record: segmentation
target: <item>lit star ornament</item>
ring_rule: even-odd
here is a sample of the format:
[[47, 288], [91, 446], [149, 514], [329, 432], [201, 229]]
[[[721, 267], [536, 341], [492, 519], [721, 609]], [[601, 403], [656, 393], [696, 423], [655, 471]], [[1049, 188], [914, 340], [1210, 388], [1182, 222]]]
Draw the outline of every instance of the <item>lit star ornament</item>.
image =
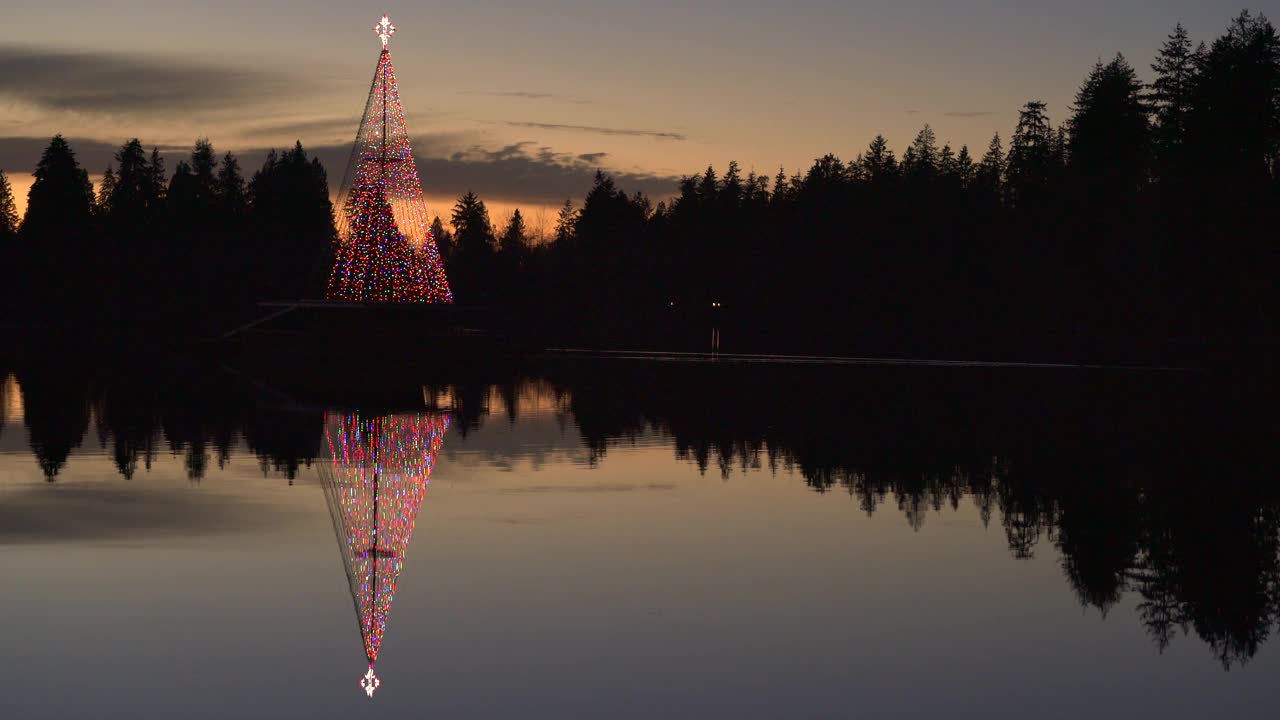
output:
[[396, 33], [396, 26], [392, 24], [387, 15], [384, 15], [379, 22], [372, 28], [381, 40], [384, 49], [388, 47], [389, 39]]
[[373, 697], [374, 693], [381, 684], [379, 679], [374, 673], [373, 666], [370, 666], [368, 672], [360, 679], [360, 684], [369, 698]]

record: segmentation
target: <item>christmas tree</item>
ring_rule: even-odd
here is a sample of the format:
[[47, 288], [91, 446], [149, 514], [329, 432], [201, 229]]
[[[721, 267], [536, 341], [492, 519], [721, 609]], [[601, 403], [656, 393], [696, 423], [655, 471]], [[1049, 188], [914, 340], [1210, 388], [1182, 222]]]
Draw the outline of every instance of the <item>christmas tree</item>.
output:
[[338, 198], [337, 226], [340, 238], [327, 295], [329, 299], [365, 302], [410, 302], [451, 303], [453, 299], [436, 241], [430, 230], [431, 222], [406, 127], [388, 43], [396, 29], [385, 15], [375, 28], [383, 45], [363, 115]]
[[360, 684], [370, 698], [381, 683], [374, 671], [405, 555], [433, 468], [450, 421], [447, 415], [405, 414], [363, 418], [358, 414], [326, 414], [326, 436], [333, 463], [320, 465], [322, 482], [348, 580], [369, 667]]

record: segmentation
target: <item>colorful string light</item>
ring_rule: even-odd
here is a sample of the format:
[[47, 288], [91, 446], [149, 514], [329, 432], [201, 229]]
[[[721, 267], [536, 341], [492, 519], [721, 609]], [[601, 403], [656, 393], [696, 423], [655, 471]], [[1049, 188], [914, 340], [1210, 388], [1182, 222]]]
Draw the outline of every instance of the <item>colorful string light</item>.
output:
[[374, 671], [406, 552], [449, 421], [448, 415], [408, 414], [363, 418], [358, 414], [327, 413], [325, 421], [326, 437], [333, 463], [320, 465], [323, 487], [340, 548], [369, 666], [360, 684], [370, 698], [381, 683]]
[[429, 230], [431, 222], [408, 135], [391, 56], [386, 44], [396, 29], [385, 15], [374, 29], [384, 44], [339, 195], [337, 225], [340, 240], [327, 294], [328, 299], [367, 302], [405, 302], [452, 303], [453, 298], [436, 241]]

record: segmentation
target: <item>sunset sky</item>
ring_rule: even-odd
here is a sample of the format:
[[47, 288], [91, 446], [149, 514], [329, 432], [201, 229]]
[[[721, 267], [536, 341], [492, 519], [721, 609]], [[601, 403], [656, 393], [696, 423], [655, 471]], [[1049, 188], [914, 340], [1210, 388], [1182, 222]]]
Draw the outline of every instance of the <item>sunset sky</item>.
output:
[[[399, 28], [391, 47], [424, 186], [439, 213], [459, 194], [473, 188], [501, 214], [513, 205], [550, 207], [584, 193], [597, 166], [613, 173], [624, 188], [665, 196], [678, 176], [737, 159], [744, 168], [768, 174], [801, 169], [828, 151], [850, 160], [880, 131], [900, 150], [925, 122], [945, 141], [981, 150], [996, 130], [1007, 136], [1023, 101], [1044, 99], [1055, 123], [1064, 118], [1076, 87], [1094, 62], [1122, 50], [1146, 78], [1153, 53], [1179, 19], [1196, 39], [1212, 40], [1241, 8], [1205, 0], [969, 0], [801, 0], [786, 3], [587, 0], [508, 0], [381, 3], [175, 0], [119, 3], [93, 0], [7, 3], [0, 32], [0, 167], [11, 176], [21, 209], [40, 150], [55, 131], [67, 135], [89, 172], [100, 175], [115, 148], [133, 135], [166, 151], [169, 169], [200, 135], [242, 156], [248, 170], [259, 164], [266, 148], [301, 141], [325, 161], [334, 184], [340, 178], [381, 45], [370, 28], [385, 11]], [[1251, 8], [1280, 17], [1280, 0], [1265, 0]]]

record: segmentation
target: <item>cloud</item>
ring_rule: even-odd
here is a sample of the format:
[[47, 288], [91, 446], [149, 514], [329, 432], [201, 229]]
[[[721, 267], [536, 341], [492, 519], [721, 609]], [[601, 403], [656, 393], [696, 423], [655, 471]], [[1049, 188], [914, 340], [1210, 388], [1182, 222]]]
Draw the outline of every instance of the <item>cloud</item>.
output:
[[550, 99], [559, 97], [550, 93], [541, 93], [518, 91], [513, 91], [509, 92], [476, 93], [504, 97], [514, 97], [530, 99]]
[[[0, 169], [8, 173], [29, 173], [34, 171], [43, 151], [49, 144], [51, 137], [0, 137]], [[75, 138], [66, 138], [81, 165], [92, 174], [102, 172], [107, 165], [114, 162], [114, 155], [122, 143], [115, 144], [94, 140]]]
[[[992, 111], [946, 111], [941, 113], [942, 117], [955, 118], [974, 118], [999, 115], [1000, 113]], [[908, 115], [919, 115], [925, 112], [918, 109], [908, 109], [903, 112]]]
[[[284, 118], [236, 129], [231, 131], [237, 138], [254, 143], [263, 142], [292, 145], [295, 140], [301, 140], [305, 146], [352, 142], [356, 136], [361, 117], [354, 115], [343, 115], [318, 118], [302, 117]], [[480, 132], [452, 131], [451, 132], [411, 133], [414, 147], [424, 154], [445, 154], [460, 146], [465, 147], [475, 143], [481, 136]], [[419, 114], [407, 118], [409, 129], [421, 126], [430, 127], [433, 114]]]
[[616, 136], [648, 137], [667, 140], [682, 141], [688, 140], [685, 134], [673, 132], [629, 129], [563, 124], [511, 121], [507, 121], [508, 126], [548, 130], [566, 130]]
[[[527, 140], [495, 148], [489, 148], [474, 144], [463, 150], [432, 157], [415, 136], [416, 162], [427, 195], [457, 197], [471, 189], [484, 200], [518, 203], [559, 204], [566, 198], [581, 199], [591, 187], [603, 153], [578, 154], [559, 151]], [[638, 191], [658, 197], [674, 194], [678, 186], [679, 177], [606, 168], [620, 187], [630, 193]], [[350, 145], [337, 145], [308, 147], [326, 166], [331, 184], [335, 186], [341, 181], [350, 153]], [[251, 162], [261, 157], [259, 151], [246, 151], [241, 158], [246, 158], [245, 167], [255, 167]]]
[[[470, 157], [489, 162], [499, 162], [526, 155], [524, 148], [535, 143], [531, 141], [522, 141], [491, 151], [485, 150], [477, 146], [468, 151], [455, 152], [450, 158], [454, 160], [462, 160]], [[544, 151], [549, 149], [543, 147]]]
[[494, 97], [512, 98], [534, 100], [552, 100], [581, 105], [594, 104], [589, 100], [581, 99], [555, 93], [523, 91], [463, 91], [459, 94], [470, 95], [480, 95]]
[[[590, 188], [604, 153], [588, 153], [580, 155], [558, 152], [548, 147], [535, 147], [531, 142], [521, 142], [492, 151], [476, 147], [444, 158], [417, 157], [419, 172], [426, 190], [430, 194], [459, 195], [471, 189], [483, 198], [511, 202], [559, 203], [566, 198], [582, 198]], [[609, 171], [617, 184], [628, 192], [638, 191], [654, 196], [666, 196], [676, 191], [679, 177], [615, 170]]]
[[325, 142], [332, 142], [339, 139], [355, 138], [360, 118], [355, 116], [286, 120], [250, 126], [239, 130], [237, 134], [246, 138], [290, 138], [303, 139], [305, 144], [306, 137], [312, 137]]
[[646, 483], [642, 484], [620, 483], [598, 483], [585, 485], [539, 485], [497, 489], [497, 494], [532, 494], [555, 493], [622, 493], [638, 491], [670, 491], [676, 489], [676, 485], [671, 483]]
[[307, 89], [302, 79], [284, 74], [224, 66], [208, 65], [167, 57], [156, 57], [105, 52], [74, 51], [6, 44], [0, 46], [0, 95], [52, 109], [91, 113], [100, 112], [125, 113], [160, 109], [215, 109], [248, 99], [292, 94]]
[[511, 517], [495, 517], [489, 518], [489, 521], [501, 524], [519, 526], [537, 526], [549, 524], [554, 521], [547, 518], [519, 517], [509, 516]]
[[106, 541], [112, 542], [242, 533], [280, 527], [297, 518], [294, 511], [239, 498], [200, 492], [184, 487], [164, 487], [122, 484], [92, 485], [77, 483], [59, 483], [56, 487], [40, 485], [11, 492], [0, 506], [0, 546], [27, 543]]

